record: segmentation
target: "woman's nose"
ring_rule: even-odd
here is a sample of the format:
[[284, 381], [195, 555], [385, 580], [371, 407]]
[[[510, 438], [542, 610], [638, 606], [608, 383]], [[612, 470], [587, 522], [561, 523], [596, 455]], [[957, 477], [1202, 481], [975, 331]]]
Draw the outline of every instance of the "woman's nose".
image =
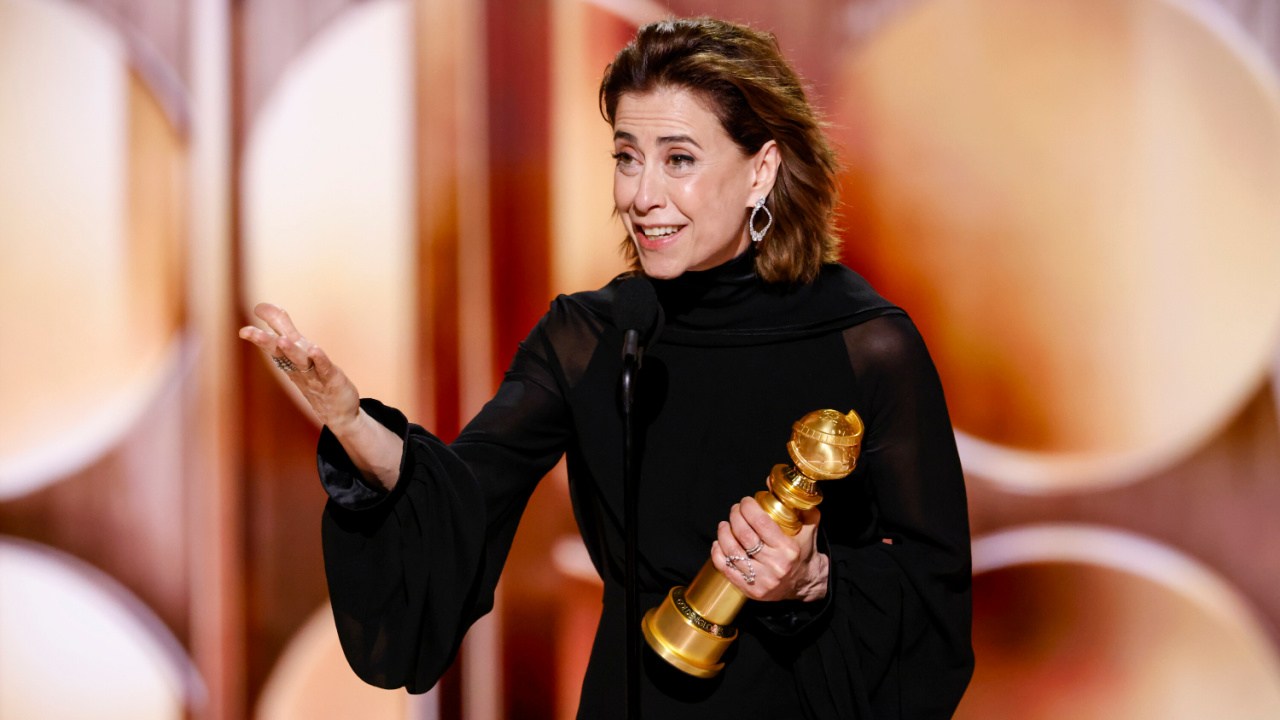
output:
[[644, 214], [665, 204], [665, 189], [661, 175], [657, 168], [647, 164], [642, 169], [635, 199], [635, 209], [640, 214]]

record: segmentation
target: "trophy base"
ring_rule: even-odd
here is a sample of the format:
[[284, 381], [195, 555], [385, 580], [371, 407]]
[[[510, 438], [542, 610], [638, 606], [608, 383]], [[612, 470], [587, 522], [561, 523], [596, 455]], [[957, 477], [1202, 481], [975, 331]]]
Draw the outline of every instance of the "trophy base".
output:
[[724, 666], [724, 662], [717, 662], [736, 637], [736, 629], [709, 623], [691, 608], [684, 598], [685, 587], [678, 586], [672, 589], [664, 602], [647, 612], [641, 623], [644, 636], [650, 647], [669, 664], [687, 674], [701, 678], [715, 677]]

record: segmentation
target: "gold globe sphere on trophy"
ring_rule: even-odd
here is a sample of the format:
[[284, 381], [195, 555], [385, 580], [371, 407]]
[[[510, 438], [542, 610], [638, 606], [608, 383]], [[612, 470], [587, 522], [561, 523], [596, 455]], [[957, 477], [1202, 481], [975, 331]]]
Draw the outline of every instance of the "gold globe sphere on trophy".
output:
[[[709, 560], [690, 584], [673, 588], [663, 603], [647, 612], [642, 622], [643, 633], [650, 647], [669, 664], [690, 675], [706, 678], [716, 675], [725, 665], [719, 660], [738, 634], [731, 624], [747, 599]], [[786, 534], [794, 536], [803, 527], [798, 512], [816, 507], [822, 500], [822, 493], [815, 481], [844, 478], [855, 468], [865, 427], [857, 414], [824, 409], [809, 413], [793, 425], [791, 439], [787, 447], [795, 467], [779, 464], [772, 467], [770, 489], [756, 493], [755, 499]]]

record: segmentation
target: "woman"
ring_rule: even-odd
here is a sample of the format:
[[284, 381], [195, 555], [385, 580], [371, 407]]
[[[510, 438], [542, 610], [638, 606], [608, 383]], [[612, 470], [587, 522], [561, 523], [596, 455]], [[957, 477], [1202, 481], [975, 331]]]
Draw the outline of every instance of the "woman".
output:
[[[668, 20], [645, 26], [607, 69], [600, 91], [603, 112], [614, 130], [616, 208], [629, 233], [623, 247], [660, 297], [667, 324], [659, 342], [646, 352], [640, 410], [643, 429], [639, 520], [641, 607], [654, 607], [672, 586], [689, 582], [710, 554], [727, 578], [749, 597], [724, 671], [711, 680], [686, 677], [646, 650], [641, 704], [646, 717], [949, 718], [971, 676], [969, 538], [963, 481], [940, 383], [924, 344], [907, 316], [834, 260], [835, 160], [801, 87], [771, 36], [718, 20]], [[538, 480], [566, 454], [575, 516], [604, 585], [604, 608], [582, 693], [579, 718], [622, 717], [624, 658], [621, 427], [615, 397], [622, 339], [610, 313], [617, 280], [600, 290], [559, 297], [523, 343], [495, 397], [449, 446], [387, 406], [359, 397], [353, 384], [272, 305], [257, 310], [274, 332], [245, 327], [240, 334], [277, 358], [326, 424], [317, 450], [321, 479], [331, 498], [323, 518], [323, 542], [333, 610], [346, 655], [358, 675], [374, 685], [426, 692], [445, 671], [470, 624], [492, 607], [493, 592], [525, 504]], [[791, 423], [819, 408], [855, 409], [867, 424], [861, 459], [851, 477], [823, 484], [826, 499], [795, 538], [783, 534], [751, 498], [774, 463], [785, 460]]]

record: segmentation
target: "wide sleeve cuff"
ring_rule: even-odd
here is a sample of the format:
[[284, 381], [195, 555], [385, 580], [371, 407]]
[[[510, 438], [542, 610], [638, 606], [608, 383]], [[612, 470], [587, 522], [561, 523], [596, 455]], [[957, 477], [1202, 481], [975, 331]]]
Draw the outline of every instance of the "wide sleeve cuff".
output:
[[903, 593], [901, 572], [884, 547], [877, 544], [860, 547], [834, 546], [830, 555], [829, 596], [831, 602], [821, 625], [814, 625], [812, 638], [798, 654], [794, 668], [797, 679], [806, 678], [807, 682], [796, 682], [807, 716], [817, 718], [859, 718], [900, 717], [889, 705], [897, 701], [899, 679], [895, 672], [902, 634]]
[[[321, 534], [330, 603], [344, 655], [357, 676], [375, 686], [387, 688], [405, 687], [411, 693], [427, 692], [451, 663], [466, 631], [475, 619], [493, 606], [493, 584], [485, 584], [485, 570], [490, 552], [486, 541], [487, 511], [482, 487], [468, 465], [445, 444], [416, 425], [409, 424], [400, 476], [393, 489], [364, 509], [348, 510], [334, 499], [327, 503], [322, 517]], [[386, 407], [362, 405], [377, 419], [395, 432]], [[360, 479], [348, 468], [341, 476], [351, 488]]]
[[[349, 510], [365, 510], [373, 508], [384, 502], [392, 493], [367, 481], [352, 461], [343, 446], [326, 425], [321, 432], [317, 448], [317, 467], [322, 486], [331, 499], [342, 508]], [[407, 450], [407, 441], [412, 427], [403, 413], [374, 399], [365, 398], [360, 401], [361, 409], [406, 442], [406, 450], [402, 455], [397, 483], [397, 488], [412, 469]]]

